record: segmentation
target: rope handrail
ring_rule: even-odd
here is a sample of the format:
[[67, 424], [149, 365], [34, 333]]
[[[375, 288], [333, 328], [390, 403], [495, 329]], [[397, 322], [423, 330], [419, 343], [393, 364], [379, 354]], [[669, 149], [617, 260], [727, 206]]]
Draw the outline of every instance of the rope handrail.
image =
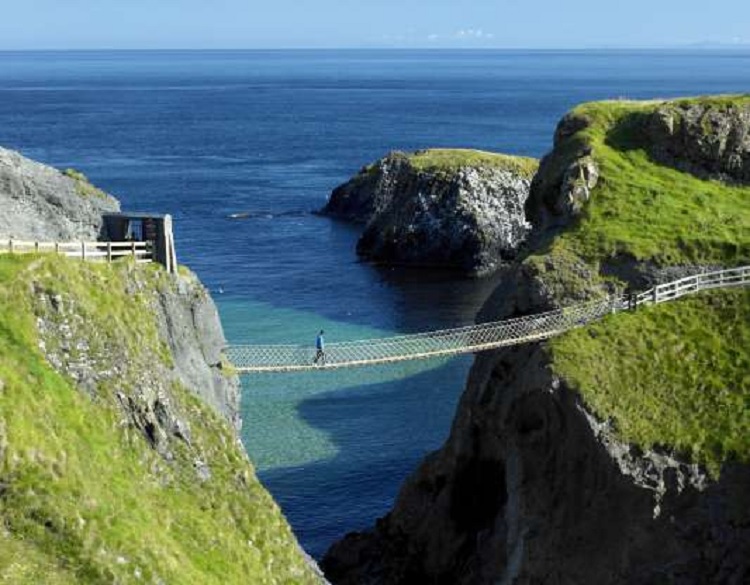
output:
[[727, 287], [750, 285], [750, 265], [699, 273], [656, 286], [645, 291], [628, 295], [612, 295], [554, 310], [497, 321], [446, 329], [394, 336], [332, 343], [326, 345], [324, 362], [315, 363], [315, 350], [312, 346], [292, 345], [233, 345], [226, 348], [226, 356], [239, 373], [262, 372], [281, 372], [350, 367], [448, 356], [483, 351], [547, 339], [599, 319], [608, 314], [636, 309], [640, 306], [665, 302], [704, 290]]

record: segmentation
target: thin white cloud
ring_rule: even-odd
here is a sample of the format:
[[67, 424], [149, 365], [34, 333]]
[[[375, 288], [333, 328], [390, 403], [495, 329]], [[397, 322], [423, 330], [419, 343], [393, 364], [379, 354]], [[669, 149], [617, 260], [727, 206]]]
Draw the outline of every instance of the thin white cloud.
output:
[[460, 29], [453, 34], [451, 38], [462, 40], [483, 40], [490, 39], [494, 38], [494, 34], [483, 31], [481, 28], [466, 28], [464, 29]]

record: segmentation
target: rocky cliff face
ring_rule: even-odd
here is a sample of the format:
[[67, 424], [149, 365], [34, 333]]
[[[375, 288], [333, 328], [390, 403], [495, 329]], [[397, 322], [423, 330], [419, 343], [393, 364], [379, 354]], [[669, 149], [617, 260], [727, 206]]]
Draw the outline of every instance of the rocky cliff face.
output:
[[[39, 256], [2, 254], [0, 258], [0, 566], [0, 582], [25, 583], [325, 583], [318, 570], [301, 549], [279, 509], [257, 479], [235, 431], [239, 428], [239, 377], [220, 362], [225, 341], [215, 305], [198, 278], [181, 267], [177, 274], [169, 274], [157, 265], [135, 265], [126, 259], [112, 264], [82, 262], [48, 254]], [[119, 208], [110, 196], [74, 191], [82, 179], [65, 177], [50, 169], [3, 150], [0, 154], [2, 223], [10, 217], [14, 236], [49, 240], [79, 237], [76, 213], [81, 212], [90, 237], [96, 237], [101, 211]]]
[[98, 239], [102, 226], [102, 213], [119, 211], [119, 203], [112, 197], [92, 186], [81, 173], [73, 171], [60, 172], [56, 169], [28, 159], [15, 152], [0, 147], [0, 238], [14, 237], [21, 240], [74, 241]]
[[364, 170], [350, 181], [334, 190], [323, 212], [367, 225], [357, 245], [357, 253], [370, 260], [387, 263], [455, 268], [471, 275], [482, 275], [495, 270], [503, 259], [511, 258], [529, 230], [522, 210], [536, 165], [531, 160], [482, 153], [475, 161], [469, 151], [425, 151], [412, 154], [392, 153]]
[[184, 373], [177, 370], [190, 357], [200, 360], [205, 350], [191, 322], [180, 321], [192, 309], [202, 310], [203, 302], [185, 297], [206, 294], [190, 277], [177, 279], [160, 269], [123, 262], [110, 265], [86, 263], [50, 255], [37, 256], [0, 256], [0, 271], [5, 277], [0, 286], [0, 488], [0, 579], [10, 576], [9, 583], [243, 583], [317, 583], [324, 582], [301, 550], [277, 506], [258, 481], [234, 430], [202, 397], [215, 401], [230, 419], [236, 420], [236, 407], [227, 412], [227, 398], [210, 387], [208, 394], [200, 387], [200, 367]]
[[709, 103], [677, 103], [664, 104], [654, 112], [646, 115], [643, 121], [643, 138], [654, 158], [661, 162], [703, 177], [750, 184], [750, 104], [728, 103], [717, 107]]
[[748, 510], [748, 466], [727, 466], [719, 482], [710, 483], [698, 468], [669, 457], [643, 454], [613, 439], [607, 428], [588, 412], [575, 391], [549, 372], [549, 360], [541, 347], [508, 350], [499, 355], [479, 358], [474, 367], [449, 440], [439, 452], [427, 459], [403, 488], [393, 511], [369, 533], [350, 535], [330, 551], [322, 566], [333, 583], [471, 584], [492, 583], [740, 583], [747, 577], [750, 529]]
[[[160, 345], [152, 349], [158, 354], [151, 363], [135, 363], [131, 356], [91, 342], [91, 333], [85, 317], [72, 311], [77, 305], [74, 295], [50, 292], [40, 297], [42, 304], [36, 311], [41, 333], [41, 345], [48, 359], [59, 372], [75, 379], [80, 386], [90, 392], [117, 379], [139, 378], [131, 387], [137, 389], [138, 400], [129, 395], [124, 405], [135, 409], [142, 430], [147, 427], [158, 436], [168, 436], [182, 425], [169, 406], [172, 402], [168, 397], [173, 384], [180, 384], [224, 417], [238, 430], [242, 426], [239, 414], [240, 388], [238, 376], [221, 369], [221, 350], [226, 344], [216, 308], [208, 292], [194, 275], [186, 271], [175, 277], [159, 272], [131, 270], [124, 273], [124, 289], [129, 295], [139, 296], [158, 328]], [[146, 327], [143, 318], [137, 323], [123, 323], [123, 327]], [[168, 352], [169, 358], [166, 368], [158, 358]], [[143, 402], [136, 409], [135, 402]]]
[[226, 344], [217, 309], [209, 293], [195, 275], [183, 269], [173, 282], [152, 291], [152, 304], [162, 337], [169, 347], [174, 360], [173, 377], [228, 419], [238, 431], [242, 427], [239, 413], [240, 395], [239, 378], [222, 365], [222, 351]]
[[[477, 356], [448, 439], [442, 448], [429, 456], [403, 486], [393, 510], [367, 532], [351, 534], [328, 550], [322, 566], [334, 584], [398, 584], [685, 583], [744, 583], [750, 576], [750, 466], [737, 461], [748, 457], [748, 449], [724, 457], [719, 475], [712, 475], [693, 458], [664, 439], [657, 447], [623, 440], [622, 430], [651, 418], [648, 408], [629, 412], [630, 419], [616, 418], [613, 411], [593, 409], [591, 397], [604, 389], [587, 386], [586, 392], [563, 374], [552, 343], [535, 343]], [[537, 230], [529, 256], [515, 263], [481, 313], [481, 320], [492, 320], [539, 311], [630, 288], [638, 289], [700, 269], [686, 255], [666, 263], [653, 256], [636, 257], [623, 226], [639, 226], [626, 217], [628, 204], [637, 209], [637, 201], [620, 202], [620, 217], [599, 210], [628, 192], [632, 181], [622, 170], [633, 148], [607, 150], [607, 141], [620, 143], [622, 126], [613, 123], [612, 106], [595, 104], [567, 115], [557, 129], [554, 151], [543, 160], [526, 207]], [[669, 366], [653, 348], [662, 340], [638, 326], [644, 346], [619, 347], [618, 353], [626, 352], [628, 368], [652, 372], [654, 388], [671, 383]], [[638, 126], [638, 141], [642, 141], [643, 120], [681, 103], [623, 105], [622, 124]], [[723, 360], [708, 344], [687, 352], [707, 368]], [[632, 172], [659, 175], [663, 170], [645, 160], [656, 155], [642, 148]], [[672, 395], [667, 401], [684, 400], [691, 392], [702, 393], [699, 379], [679, 378], [685, 393]], [[678, 202], [700, 195], [707, 183], [691, 178], [687, 190], [673, 194]], [[600, 373], [616, 367], [603, 353], [594, 361], [592, 379], [609, 379]], [[750, 257], [723, 256], [717, 251], [705, 264], [750, 263]], [[742, 387], [742, 367], [717, 392], [731, 392]], [[652, 424], [657, 429], [682, 423], [665, 418]], [[739, 408], [731, 422], [742, 426], [745, 415]], [[748, 206], [734, 209], [738, 216], [748, 218]], [[648, 313], [637, 316], [643, 326], [653, 317]], [[658, 410], [658, 392], [654, 391], [651, 408]], [[697, 427], [691, 441], [709, 429]], [[749, 294], [740, 299], [747, 315]], [[663, 217], [653, 213], [652, 230]], [[701, 160], [702, 167], [711, 168], [711, 160]], [[704, 316], [712, 315], [710, 298]], [[612, 247], [608, 237], [622, 238]], [[616, 316], [610, 326], [616, 336]], [[618, 401], [632, 400], [625, 392]], [[672, 245], [667, 235], [661, 244]]]
[[[70, 170], [63, 173], [53, 168], [26, 158], [15, 152], [0, 148], [0, 206], [3, 212], [0, 216], [0, 235], [32, 240], [51, 241], [70, 241], [80, 239], [97, 239], [102, 228], [102, 213], [119, 211], [120, 205], [116, 199], [90, 184], [82, 173]], [[217, 310], [208, 292], [195, 276], [184, 270], [169, 285], [150, 290], [153, 296], [151, 304], [158, 321], [162, 338], [172, 352], [174, 363], [172, 375], [239, 428], [239, 382], [236, 376], [227, 375], [221, 371], [221, 350], [226, 344]], [[138, 283], [132, 282], [134, 293], [139, 290]]]

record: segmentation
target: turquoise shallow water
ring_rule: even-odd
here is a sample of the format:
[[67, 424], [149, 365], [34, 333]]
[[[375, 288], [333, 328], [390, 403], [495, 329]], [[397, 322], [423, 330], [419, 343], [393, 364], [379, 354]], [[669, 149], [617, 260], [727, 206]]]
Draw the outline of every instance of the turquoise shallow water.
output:
[[[243, 439], [262, 479], [287, 513], [298, 511], [297, 532], [312, 552], [319, 555], [345, 525], [349, 530], [367, 527], [375, 514], [383, 514], [396, 494], [399, 483], [429, 450], [436, 448], [445, 437], [471, 360], [469, 356], [361, 368], [281, 374], [253, 374], [243, 376]], [[243, 343], [313, 343], [316, 332], [323, 328], [328, 342], [381, 337], [397, 331], [322, 317], [317, 313], [278, 308], [268, 304], [226, 300], [219, 296], [222, 317], [228, 338]], [[473, 293], [459, 303], [439, 300], [450, 286], [440, 278], [436, 283], [416, 287], [423, 292], [413, 301], [422, 309], [409, 313], [414, 320], [421, 312], [421, 327], [452, 325], [471, 318], [475, 307], [466, 304], [470, 298], [477, 305], [491, 287], [491, 283], [454, 283], [459, 289], [468, 288]], [[352, 263], [350, 269], [359, 270], [364, 267]], [[432, 296], [438, 297], [434, 304], [426, 301]]]
[[[242, 412], [248, 449], [258, 470], [264, 472], [275, 469], [300, 466], [318, 461], [334, 459], [345, 448], [353, 448], [357, 445], [340, 446], [336, 442], [335, 431], [322, 429], [311, 425], [302, 415], [303, 408], [308, 408], [324, 395], [348, 397], [354, 392], [375, 397], [389, 385], [396, 391], [408, 379], [443, 368], [450, 360], [459, 364], [461, 360], [436, 359], [427, 361], [402, 362], [394, 365], [300, 373], [269, 373], [244, 375], [242, 379], [245, 390]], [[239, 301], [221, 302], [221, 311], [227, 336], [231, 339], [260, 343], [312, 343], [315, 334], [320, 328], [325, 329], [328, 342], [383, 337], [394, 332], [370, 327], [325, 319], [316, 314]], [[394, 425], [391, 435], [402, 431]], [[362, 444], [371, 442], [377, 437], [368, 437]], [[371, 432], [363, 426], [362, 433]], [[252, 332], [258, 332], [254, 340]]]
[[[235, 343], [313, 343], [316, 331], [324, 327], [329, 341], [441, 328], [470, 323], [493, 282], [463, 282], [444, 274], [382, 270], [358, 262], [353, 250], [359, 229], [310, 213], [323, 205], [332, 188], [391, 149], [460, 146], [541, 157], [550, 147], [555, 123], [569, 108], [583, 101], [618, 97], [649, 98], [749, 90], [750, 53], [739, 51], [287, 51], [147, 52], [0, 53], [0, 144], [56, 166], [81, 168], [97, 185], [117, 195], [126, 209], [170, 213], [174, 216], [179, 260], [191, 267], [214, 292], [229, 340]], [[367, 526], [389, 509], [400, 484], [427, 451], [437, 448], [446, 437], [471, 359], [461, 359], [299, 375], [251, 376], [243, 378], [244, 443], [258, 465], [259, 475], [282, 506], [304, 546], [316, 557], [347, 531]], [[231, 220], [228, 214], [248, 212], [246, 220]]]

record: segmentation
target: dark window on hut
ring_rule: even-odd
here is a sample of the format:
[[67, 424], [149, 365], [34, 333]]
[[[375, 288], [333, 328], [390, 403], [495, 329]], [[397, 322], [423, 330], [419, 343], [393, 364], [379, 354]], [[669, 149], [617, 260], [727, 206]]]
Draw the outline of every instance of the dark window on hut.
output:
[[143, 241], [143, 226], [141, 220], [132, 220], [132, 218], [129, 222], [127, 237], [128, 240], [137, 241]]

